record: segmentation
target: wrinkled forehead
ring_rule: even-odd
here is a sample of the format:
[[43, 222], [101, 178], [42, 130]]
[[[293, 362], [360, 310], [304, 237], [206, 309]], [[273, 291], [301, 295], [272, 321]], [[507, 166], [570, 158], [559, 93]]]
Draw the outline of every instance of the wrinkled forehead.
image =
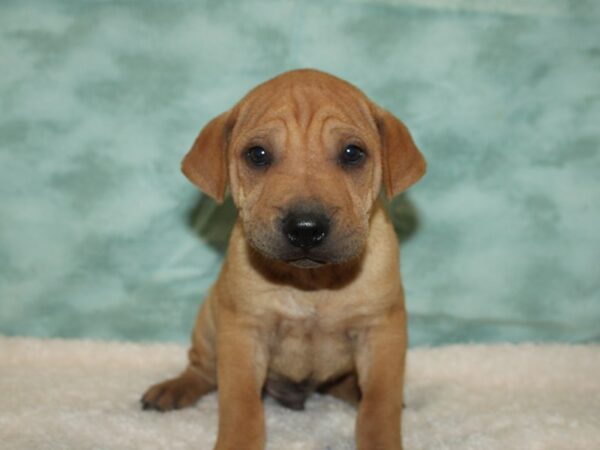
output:
[[250, 92], [238, 105], [238, 113], [235, 129], [239, 131], [258, 130], [263, 128], [266, 132], [269, 128], [284, 125], [288, 127], [292, 126], [304, 132], [314, 131], [325, 132], [335, 129], [353, 131], [364, 134], [375, 134], [377, 127], [371, 109], [371, 103], [363, 93], [352, 86], [340, 83], [318, 84], [276, 84], [271, 85], [267, 83]]

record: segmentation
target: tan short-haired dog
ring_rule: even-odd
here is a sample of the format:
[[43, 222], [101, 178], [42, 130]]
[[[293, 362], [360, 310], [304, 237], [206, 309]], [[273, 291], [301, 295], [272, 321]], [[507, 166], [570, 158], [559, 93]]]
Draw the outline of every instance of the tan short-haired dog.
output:
[[188, 366], [180, 376], [151, 387], [142, 398], [143, 408], [163, 411], [193, 405], [201, 396], [219, 387], [219, 430], [215, 450], [263, 450], [266, 441], [262, 394], [266, 392], [285, 405], [300, 410], [311, 391], [325, 392], [358, 404], [356, 439], [358, 450], [400, 449], [404, 367], [407, 341], [405, 306], [399, 270], [398, 240], [379, 196], [382, 184], [390, 198], [414, 184], [425, 172], [426, 164], [403, 123], [368, 99], [358, 88], [336, 77], [314, 70], [297, 70], [283, 74], [256, 87], [235, 106], [206, 124], [183, 162], [183, 172], [201, 191], [222, 202], [228, 185], [239, 213], [220, 276], [199, 311], [192, 339]]

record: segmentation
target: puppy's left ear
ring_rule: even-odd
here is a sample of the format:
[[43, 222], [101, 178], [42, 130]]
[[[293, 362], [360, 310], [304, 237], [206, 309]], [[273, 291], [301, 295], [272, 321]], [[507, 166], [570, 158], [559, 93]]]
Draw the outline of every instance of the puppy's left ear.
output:
[[375, 107], [375, 119], [381, 136], [382, 146], [383, 181], [386, 191], [387, 197], [391, 198], [407, 189], [421, 178], [426, 172], [426, 162], [423, 156], [416, 146], [408, 129], [402, 122], [389, 112], [379, 107]]
[[200, 132], [192, 147], [182, 161], [182, 171], [190, 181], [219, 203], [223, 202], [228, 181], [226, 154], [229, 134], [234, 124], [233, 114], [228, 111], [211, 120]]

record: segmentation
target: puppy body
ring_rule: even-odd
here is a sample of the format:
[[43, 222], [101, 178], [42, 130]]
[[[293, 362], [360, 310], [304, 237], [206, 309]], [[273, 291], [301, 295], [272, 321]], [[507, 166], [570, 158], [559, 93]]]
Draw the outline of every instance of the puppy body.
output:
[[[382, 181], [391, 196], [418, 179], [425, 170], [424, 161], [401, 123], [375, 107], [358, 89], [334, 77], [315, 71], [297, 71], [282, 75], [251, 92], [235, 108], [204, 129], [188, 157], [188, 177], [215, 198], [221, 198], [225, 183], [229, 183], [240, 215], [232, 233], [222, 271], [198, 315], [186, 370], [178, 377], [150, 388], [143, 398], [144, 407], [165, 410], [191, 405], [203, 394], [219, 387], [219, 433], [215, 449], [264, 449], [265, 431], [261, 396], [264, 390], [286, 405], [301, 410], [306, 396], [315, 389], [358, 404], [356, 436], [358, 449], [400, 449], [403, 374], [406, 346], [406, 321], [396, 236], [378, 193]], [[315, 210], [324, 217], [323, 233], [309, 236], [310, 246], [300, 246], [286, 227], [290, 217], [315, 217]], [[369, 159], [359, 167], [340, 167], [334, 157], [350, 142], [358, 142], [369, 150]], [[246, 149], [260, 143], [276, 155], [266, 171], [243, 162]], [[212, 176], [198, 169], [197, 153], [212, 145], [221, 146], [225, 161], [210, 161]], [[400, 176], [387, 146], [395, 145], [405, 152]], [[308, 218], [298, 221], [303, 239]], [[345, 100], [341, 105], [331, 94]], [[228, 180], [214, 179], [214, 173]], [[405, 158], [414, 158], [407, 166]]]

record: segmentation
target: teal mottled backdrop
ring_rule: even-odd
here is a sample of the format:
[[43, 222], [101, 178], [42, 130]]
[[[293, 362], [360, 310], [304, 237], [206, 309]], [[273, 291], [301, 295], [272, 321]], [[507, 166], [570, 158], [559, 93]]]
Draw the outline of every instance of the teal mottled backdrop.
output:
[[349, 80], [407, 122], [429, 163], [429, 175], [394, 206], [398, 228], [404, 239], [402, 258], [413, 345], [466, 341], [553, 340], [575, 342], [600, 341], [600, 2], [557, 0], [410, 0], [346, 1], [338, 0], [152, 1], [1, 0], [0, 13], [0, 334], [19, 335], [186, 341], [199, 303], [219, 269], [232, 210], [213, 207], [179, 172], [179, 162], [205, 121], [229, 107], [253, 85], [292, 67], [316, 67]]

